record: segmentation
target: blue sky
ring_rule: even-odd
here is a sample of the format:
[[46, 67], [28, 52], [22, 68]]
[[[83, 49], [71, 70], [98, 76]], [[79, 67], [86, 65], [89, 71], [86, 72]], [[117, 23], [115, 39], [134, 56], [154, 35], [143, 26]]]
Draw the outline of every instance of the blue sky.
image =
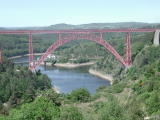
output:
[[160, 0], [0, 0], [0, 27], [7, 27], [34, 26], [46, 26], [55, 24], [59, 23], [76, 24], [96, 23], [115, 22], [135, 22], [133, 21], [142, 22], [156, 22], [160, 23]]

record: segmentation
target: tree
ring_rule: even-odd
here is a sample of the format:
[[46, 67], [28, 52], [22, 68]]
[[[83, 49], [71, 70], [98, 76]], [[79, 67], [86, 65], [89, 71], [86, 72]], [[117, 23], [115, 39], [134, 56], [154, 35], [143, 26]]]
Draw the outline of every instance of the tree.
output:
[[11, 110], [10, 114], [9, 115], [8, 119], [10, 119], [14, 118], [16, 120], [53, 120], [58, 118], [60, 114], [60, 111], [58, 107], [56, 106], [55, 105], [52, 101], [47, 99], [48, 98], [42, 97], [38, 97], [35, 101], [31, 103], [27, 103], [21, 106], [20, 109], [15, 109]]
[[80, 102], [86, 102], [90, 100], [90, 93], [88, 92], [89, 91], [83, 88], [81, 88], [76, 90], [75, 90], [70, 93], [69, 97], [72, 101], [77, 102], [75, 101]]

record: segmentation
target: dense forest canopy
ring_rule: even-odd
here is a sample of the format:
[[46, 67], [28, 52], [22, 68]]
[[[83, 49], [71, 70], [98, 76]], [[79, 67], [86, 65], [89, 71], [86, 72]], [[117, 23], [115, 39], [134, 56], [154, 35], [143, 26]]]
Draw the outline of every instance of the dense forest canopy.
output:
[[44, 90], [52, 87], [49, 79], [47, 76], [43, 75], [39, 72], [33, 73], [30, 71], [29, 71], [27, 67], [19, 67], [13, 64], [13, 63], [6, 59], [4, 59], [3, 62], [3, 64], [0, 64], [0, 90], [0, 103], [4, 103], [7, 102], [12, 106], [17, 105], [15, 104], [20, 104], [24, 101], [32, 101], [35, 96], [36, 91], [39, 90]]

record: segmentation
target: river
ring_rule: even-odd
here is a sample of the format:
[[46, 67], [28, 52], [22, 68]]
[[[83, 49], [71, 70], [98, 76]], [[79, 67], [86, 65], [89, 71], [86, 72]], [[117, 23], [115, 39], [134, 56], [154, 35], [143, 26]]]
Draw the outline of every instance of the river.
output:
[[[42, 73], [47, 75], [51, 80], [52, 84], [52, 86], [57, 88], [60, 92], [61, 93], [69, 93], [73, 90], [80, 88], [86, 88], [91, 93], [95, 93], [97, 88], [99, 88], [101, 86], [106, 86], [110, 85], [110, 82], [106, 80], [99, 78], [93, 75], [89, 74], [88, 69], [89, 71], [89, 67], [82, 67], [71, 69], [62, 68], [58, 67], [53, 67], [49, 66], [45, 68], [42, 66], [41, 66], [36, 69], [40, 69]], [[21, 62], [26, 61], [29, 59], [26, 57], [20, 57], [22, 58], [17, 58], [12, 61], [16, 62]]]

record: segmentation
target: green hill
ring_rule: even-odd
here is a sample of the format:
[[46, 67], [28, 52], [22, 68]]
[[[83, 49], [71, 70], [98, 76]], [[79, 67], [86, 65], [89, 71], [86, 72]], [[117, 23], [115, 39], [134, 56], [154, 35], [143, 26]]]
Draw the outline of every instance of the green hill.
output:
[[23, 30], [57, 30], [72, 29], [110, 29], [125, 28], [140, 28], [151, 27], [153, 28], [158, 27], [156, 26], [160, 24], [160, 23], [151, 23], [135, 22], [119, 22], [115, 23], [93, 23], [85, 24], [75, 25], [63, 23], [47, 26], [45, 26], [39, 27], [40, 26], [32, 27], [9, 27], [5, 29], [18, 30], [16, 29]]
[[[160, 47], [156, 47], [152, 46], [147, 46], [142, 49], [135, 57], [134, 63], [132, 67], [126, 71], [125, 69], [117, 78], [117, 81], [112, 86], [108, 87], [103, 86], [98, 89], [96, 94], [91, 95], [84, 89], [80, 89], [72, 92], [72, 93], [65, 95], [59, 95], [55, 93], [51, 90], [44, 91], [37, 94], [38, 97], [34, 98], [33, 102], [25, 103], [18, 107], [13, 109], [9, 112], [9, 116], [1, 116], [0, 119], [6, 119], [8, 120], [12, 118], [16, 118], [17, 120], [38, 119], [38, 118], [43, 119], [55, 119], [59, 120], [63, 119], [68, 120], [106, 120], [104, 119], [111, 120], [141, 120], [148, 116], [155, 119], [160, 113], [160, 91], [159, 87], [160, 83]], [[50, 112], [43, 112], [48, 111]]]
[[[74, 91], [69, 94], [56, 94], [50, 87], [50, 82], [47, 77], [43, 76], [40, 72], [34, 73], [29, 72], [27, 68], [19, 67], [18, 68], [11, 63], [6, 62], [6, 64], [0, 66], [0, 86], [1, 90], [0, 95], [0, 107], [2, 115], [0, 115], [0, 120], [9, 120], [13, 119], [20, 120], [81, 120], [143, 120], [146, 116], [154, 120], [159, 119], [160, 115], [160, 46], [156, 47], [152, 44], [154, 33], [146, 33], [142, 34], [132, 34], [132, 50], [133, 66], [126, 70], [122, 65], [117, 62], [111, 54], [106, 51], [103, 47], [91, 42], [84, 40], [75, 41], [67, 44], [57, 50], [55, 54], [61, 56], [66, 59], [66, 62], [70, 62], [68, 58], [74, 58], [81, 59], [84, 57], [90, 60], [90, 58], [98, 58], [95, 65], [91, 66], [91, 68], [108, 74], [112, 74], [115, 80], [113, 85], [108, 87], [102, 86], [97, 90], [96, 94], [90, 95], [86, 89], [79, 89]], [[12, 49], [16, 47], [17, 51], [27, 50], [27, 46], [24, 42], [27, 38], [27, 36], [18, 37], [15, 35], [10, 36], [8, 35], [0, 35], [0, 41], [6, 40], [7, 42], [1, 42], [6, 51], [5, 55], [11, 56]], [[124, 34], [115, 33], [111, 34], [106, 33], [103, 38], [108, 42], [113, 45], [116, 50], [122, 55], [124, 54], [123, 50], [124, 46]], [[35, 52], [42, 52], [51, 44], [51, 40], [55, 41], [56, 35], [43, 36], [39, 35], [35, 37]], [[3, 103], [7, 103], [9, 102], [13, 103], [9, 110], [7, 105]], [[43, 44], [44, 46], [43, 50], [39, 45]], [[12, 40], [12, 43], [8, 44], [8, 40]], [[39, 44], [39, 40], [44, 41]], [[25, 84], [28, 80], [29, 85]], [[20, 47], [23, 43], [24, 47]], [[27, 101], [23, 100], [27, 97]], [[16, 40], [19, 44], [16, 44]], [[20, 52], [19, 54], [24, 54]]]

